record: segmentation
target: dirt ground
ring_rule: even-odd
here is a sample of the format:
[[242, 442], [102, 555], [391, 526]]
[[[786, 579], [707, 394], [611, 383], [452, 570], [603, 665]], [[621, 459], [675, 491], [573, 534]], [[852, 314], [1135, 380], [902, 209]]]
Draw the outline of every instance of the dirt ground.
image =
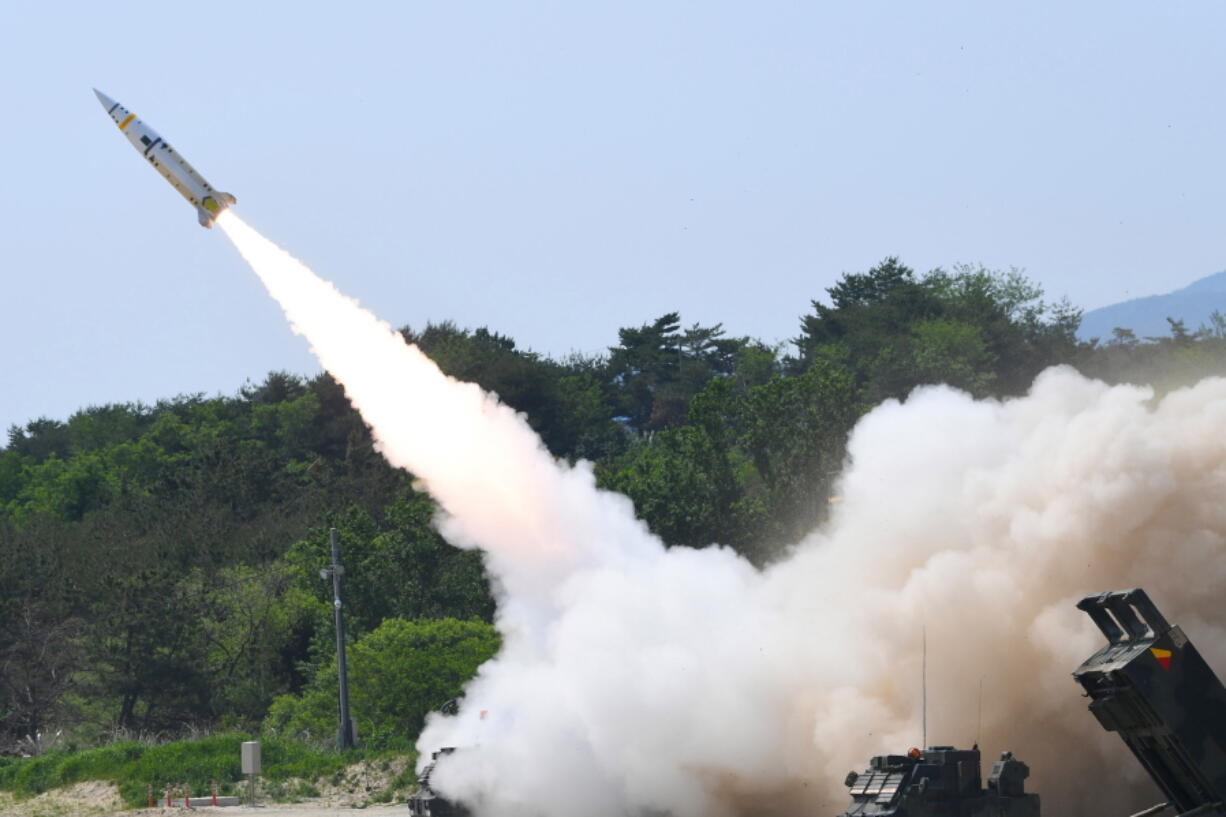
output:
[[0, 816], [5, 817], [71, 817], [110, 814], [121, 808], [122, 804], [114, 785], [100, 782], [88, 782], [49, 792], [27, 800], [19, 801], [11, 794], [0, 792]]

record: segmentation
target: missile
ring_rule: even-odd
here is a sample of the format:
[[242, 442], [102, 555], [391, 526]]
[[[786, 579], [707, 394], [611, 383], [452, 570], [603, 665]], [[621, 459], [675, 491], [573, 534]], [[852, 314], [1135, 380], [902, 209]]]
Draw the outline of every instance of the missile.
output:
[[94, 88], [95, 94], [103, 107], [136, 149], [173, 187], [197, 209], [199, 223], [208, 229], [220, 213], [237, 202], [235, 197], [229, 193], [217, 191], [176, 151], [150, 127], [121, 105]]

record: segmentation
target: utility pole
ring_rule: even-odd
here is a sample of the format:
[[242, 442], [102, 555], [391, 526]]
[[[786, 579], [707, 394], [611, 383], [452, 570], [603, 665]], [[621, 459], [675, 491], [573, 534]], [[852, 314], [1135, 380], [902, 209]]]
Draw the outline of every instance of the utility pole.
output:
[[322, 579], [332, 578], [334, 599], [333, 603], [337, 648], [340, 721], [338, 732], [338, 748], [342, 750], [354, 748], [356, 743], [353, 726], [349, 713], [345, 640], [341, 595], [341, 579], [345, 571], [340, 562], [340, 551], [337, 530], [333, 527], [330, 531], [331, 554], [332, 564], [319, 572]]

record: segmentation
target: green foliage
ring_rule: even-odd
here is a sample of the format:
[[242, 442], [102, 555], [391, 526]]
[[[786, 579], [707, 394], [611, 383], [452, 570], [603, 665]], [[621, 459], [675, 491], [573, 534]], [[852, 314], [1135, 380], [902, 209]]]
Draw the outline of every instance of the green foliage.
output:
[[846, 435], [860, 412], [851, 375], [838, 365], [822, 363], [795, 377], [774, 376], [760, 385], [742, 389], [732, 378], [716, 378], [689, 403], [689, 425], [652, 434], [600, 470], [601, 485], [630, 496], [640, 517], [667, 543], [702, 547], [715, 542], [730, 545], [761, 564], [809, 530], [825, 515], [827, 489], [841, 465]]
[[1153, 386], [1159, 394], [1190, 385], [1207, 376], [1226, 376], [1226, 318], [1216, 312], [1211, 316], [1209, 325], [1203, 325], [1194, 331], [1189, 331], [1183, 321], [1168, 318], [1170, 336], [1139, 338], [1130, 330], [1122, 328], [1114, 329], [1112, 339], [1101, 345], [1095, 341], [1082, 351], [1077, 361], [1077, 367], [1088, 375], [1113, 383], [1128, 382]]
[[1081, 313], [1065, 302], [1049, 305], [1042, 301], [1042, 292], [1018, 271], [998, 272], [968, 265], [956, 266], [952, 272], [936, 269], [920, 277], [892, 256], [864, 274], [849, 274], [828, 290], [832, 305], [813, 302], [814, 313], [802, 318], [802, 332], [795, 342], [801, 355], [793, 367], [801, 371], [819, 360], [837, 360], [849, 367], [870, 405], [886, 398], [903, 398], [913, 387], [929, 383], [948, 383], [982, 397], [1023, 393], [1042, 367], [1072, 361], [1078, 352], [1075, 336]]
[[425, 495], [410, 489], [387, 505], [380, 518], [355, 506], [332, 516], [328, 525], [315, 527], [306, 538], [292, 545], [285, 558], [294, 573], [297, 590], [318, 600], [318, 609], [326, 618], [324, 635], [329, 644], [334, 637], [331, 627], [332, 582], [319, 579], [319, 570], [331, 562], [329, 527], [336, 527], [345, 568], [344, 591], [347, 628], [354, 637], [373, 630], [385, 619], [396, 617], [407, 619], [453, 617], [493, 620], [494, 603], [485, 577], [481, 553], [473, 551], [461, 551], [447, 544], [433, 527], [436, 505]]
[[[446, 619], [413, 621], [391, 618], [351, 645], [347, 652], [351, 716], [358, 722], [361, 742], [371, 747], [410, 746], [423, 726], [427, 713], [460, 696], [463, 684], [475, 675], [477, 668], [496, 653], [500, 640], [491, 626], [483, 622]], [[337, 731], [338, 689], [336, 662], [332, 662], [319, 671], [300, 696], [282, 696], [273, 703], [264, 726], [265, 733], [318, 742], [330, 740]]]
[[[214, 780], [226, 791], [233, 792], [241, 780], [240, 749], [242, 741], [254, 739], [248, 734], [235, 733], [154, 745], [130, 741], [123, 741], [85, 751], [59, 751], [28, 759], [0, 759], [0, 789], [24, 796], [31, 796], [56, 788], [90, 780], [110, 781], [118, 784], [121, 796], [128, 807], [144, 807], [148, 788], [152, 784], [156, 796], [161, 796], [166, 784], [188, 784], [194, 797], [209, 794]], [[312, 780], [338, 772], [355, 757], [315, 749], [298, 742], [276, 738], [262, 738], [262, 778], [271, 782], [297, 778]]]
[[934, 319], [915, 324], [908, 334], [897, 339], [894, 345], [884, 346], [869, 367], [869, 377], [873, 393], [883, 397], [905, 393], [916, 384], [943, 383], [965, 390], [978, 397], [988, 396], [996, 382], [996, 356], [989, 347], [982, 329], [975, 325], [948, 319]]
[[759, 381], [764, 375], [763, 346], [744, 338], [725, 338], [721, 324], [705, 328], [697, 324], [682, 332], [680, 328], [680, 314], [675, 312], [663, 315], [650, 324], [619, 330], [620, 345], [610, 349], [608, 372], [617, 388], [621, 413], [635, 429], [649, 431], [671, 428], [684, 423], [690, 400], [714, 378], [737, 374], [739, 365], [745, 364], [744, 377]]
[[[329, 563], [328, 528], [338, 528], [343, 552], [347, 624], [358, 659], [407, 680], [391, 654], [406, 636], [395, 627], [429, 628], [429, 620], [493, 621], [494, 605], [479, 553], [451, 548], [433, 527], [435, 504], [375, 451], [370, 433], [332, 378], [274, 372], [230, 397], [181, 396], [156, 403], [87, 407], [63, 421], [44, 418], [11, 429], [0, 455], [0, 563], [21, 569], [0, 569], [0, 750], [32, 745], [31, 736], [63, 729], [71, 740], [94, 744], [115, 731], [166, 738], [203, 728], [285, 728], [330, 739], [334, 648], [330, 587], [317, 573]], [[463, 330], [446, 323], [403, 332], [451, 376], [478, 383], [524, 414], [555, 457], [593, 460], [600, 484], [629, 495], [640, 517], [670, 545], [726, 544], [761, 565], [821, 523], [853, 422], [870, 407], [927, 383], [948, 383], [980, 397], [1019, 395], [1045, 366], [1066, 362], [1110, 382], [1150, 383], [1160, 392], [1226, 371], [1226, 316], [1194, 330], [1172, 319], [1169, 337], [1140, 338], [1122, 329], [1104, 344], [1075, 342], [1080, 312], [1065, 302], [1050, 304], [1022, 273], [964, 266], [918, 274], [894, 257], [866, 271], [843, 275], [803, 318], [794, 358], [780, 359], [781, 348], [725, 333], [721, 324], [684, 326], [678, 311], [621, 330], [606, 355], [551, 360], [487, 329]], [[426, 661], [438, 682], [408, 689], [400, 703], [368, 694], [362, 732], [388, 745], [410, 739], [423, 707], [455, 694], [483, 653], [475, 646], [450, 674]], [[459, 638], [435, 633], [413, 649], [448, 656]]]
[[701, 547], [718, 542], [728, 542], [731, 529], [736, 523], [734, 506], [738, 487], [728, 474], [732, 467], [726, 456], [727, 452], [716, 449], [710, 437], [701, 429], [688, 426], [659, 432], [634, 446], [605, 472], [602, 481], [604, 487], [628, 495], [634, 502], [637, 514], [666, 542]]
[[916, 283], [913, 270], [900, 263], [898, 257], [889, 257], [868, 272], [861, 274], [853, 273], [845, 274], [839, 282], [827, 290], [835, 310], [847, 310], [884, 303], [896, 297], [901, 292], [912, 291]]
[[51, 517], [40, 516], [19, 527], [0, 519], [0, 565], [21, 567], [17, 569], [0, 569], [0, 735], [30, 736], [50, 729], [67, 715], [62, 700], [77, 684], [76, 672], [83, 662], [81, 605], [64, 579], [69, 567], [80, 563], [80, 553], [71, 524]]
[[203, 666], [212, 694], [211, 705], [223, 726], [259, 724], [274, 696], [286, 692], [290, 686], [294, 667], [286, 662], [285, 649], [313, 627], [319, 613], [318, 605], [312, 597], [293, 585], [293, 573], [285, 563], [280, 562], [260, 566], [234, 565], [209, 576], [197, 569], [185, 582], [201, 627], [201, 648], [194, 656]]
[[593, 362], [578, 358], [560, 364], [534, 353], [519, 350], [511, 338], [480, 328], [474, 331], [461, 330], [448, 323], [430, 325], [418, 334], [407, 328], [401, 331], [406, 340], [415, 344], [447, 374], [460, 380], [476, 383], [511, 407], [525, 414], [529, 423], [555, 455], [567, 457], [600, 455], [607, 447], [614, 429], [612, 418], [615, 413], [609, 393], [592, 377], [583, 377], [599, 367]]
[[804, 374], [790, 378], [778, 377], [749, 392], [740, 443], [757, 470], [765, 507], [765, 529], [758, 533], [772, 550], [795, 542], [824, 518], [831, 486], [842, 467], [847, 435], [862, 411], [851, 374], [841, 366], [824, 363], [810, 367]]

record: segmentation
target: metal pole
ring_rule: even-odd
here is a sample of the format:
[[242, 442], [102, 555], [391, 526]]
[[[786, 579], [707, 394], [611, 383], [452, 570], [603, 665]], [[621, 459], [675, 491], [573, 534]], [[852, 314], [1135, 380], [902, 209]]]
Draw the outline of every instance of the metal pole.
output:
[[330, 531], [330, 539], [332, 560], [331, 571], [334, 594], [334, 615], [337, 645], [340, 716], [340, 724], [338, 740], [338, 747], [342, 750], [353, 748], [355, 742], [349, 712], [349, 703], [347, 685], [347, 673], [344, 624], [342, 612], [341, 589], [341, 580], [343, 569], [340, 563], [340, 551], [337, 530], [333, 527]]

